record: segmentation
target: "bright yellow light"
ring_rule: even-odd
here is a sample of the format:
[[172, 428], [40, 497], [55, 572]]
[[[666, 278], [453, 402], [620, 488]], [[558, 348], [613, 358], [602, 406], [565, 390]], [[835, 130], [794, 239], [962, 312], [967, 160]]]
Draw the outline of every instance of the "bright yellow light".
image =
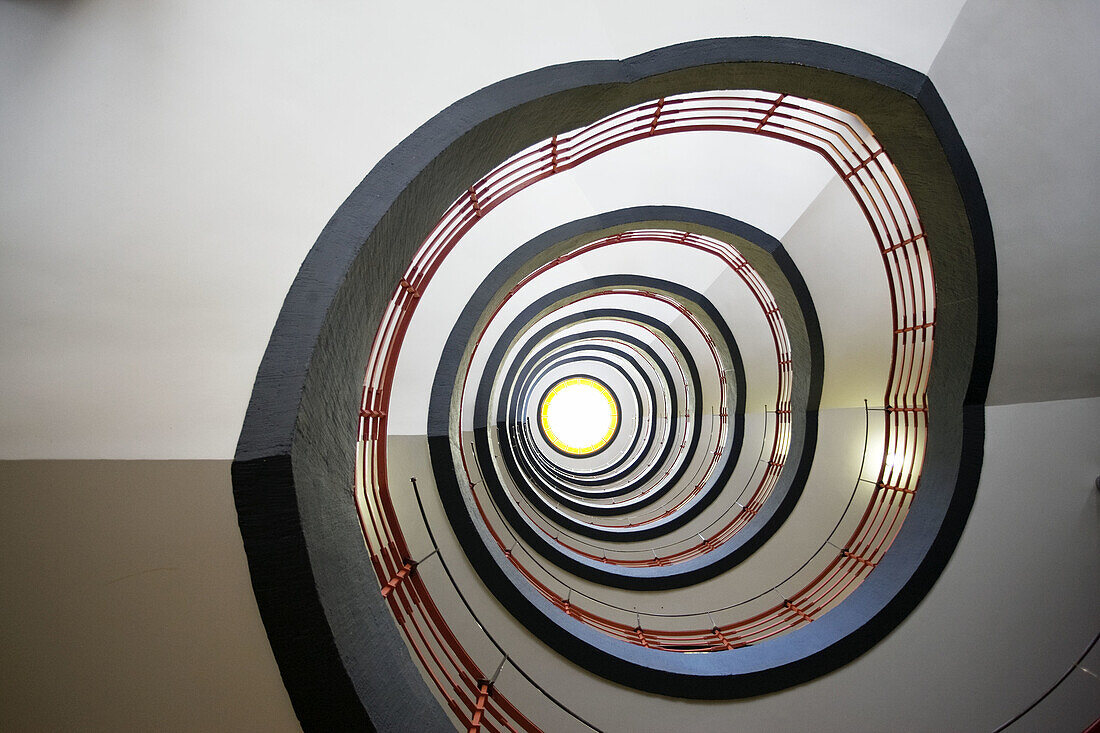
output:
[[542, 430], [549, 442], [564, 453], [579, 456], [589, 455], [603, 448], [615, 435], [619, 420], [617, 402], [609, 390], [597, 381], [584, 377], [572, 377], [556, 383], [547, 393], [540, 406], [539, 417]]

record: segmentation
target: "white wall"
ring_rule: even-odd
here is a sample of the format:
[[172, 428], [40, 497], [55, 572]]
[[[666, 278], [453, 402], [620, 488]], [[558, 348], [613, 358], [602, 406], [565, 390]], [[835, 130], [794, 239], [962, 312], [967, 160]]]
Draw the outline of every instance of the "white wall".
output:
[[925, 71], [963, 2], [956, 0], [896, 4], [888, 13], [853, 0], [826, 6], [806, 0], [787, 4], [706, 2], [555, 3], [552, 10], [536, 3], [306, 3], [175, 1], [136, 4], [115, 0], [5, 0], [0, 8], [0, 162], [5, 181], [0, 198], [0, 458], [231, 458], [255, 372], [290, 280], [327, 219], [374, 163], [421, 123], [456, 100], [502, 78], [555, 63], [592, 58], [620, 58], [672, 43], [718, 35], [790, 35], [829, 41], [873, 52]]
[[975, 163], [988, 202], [996, 243], [1000, 292], [998, 346], [989, 399], [993, 405], [1100, 395], [1100, 266], [1096, 247], [1100, 225], [1100, 153], [1095, 137], [1095, 122], [1100, 116], [1100, 96], [1088, 81], [1100, 66], [1100, 45], [1095, 41], [1100, 24], [1100, 4], [1083, 0], [1071, 2], [1002, 2], [971, 0], [965, 7], [929, 73], [953, 117]]

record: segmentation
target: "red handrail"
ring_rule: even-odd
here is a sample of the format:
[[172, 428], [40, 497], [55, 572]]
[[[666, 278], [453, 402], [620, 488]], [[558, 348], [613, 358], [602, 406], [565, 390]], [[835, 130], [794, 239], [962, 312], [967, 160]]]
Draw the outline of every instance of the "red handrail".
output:
[[[935, 326], [935, 290], [932, 263], [916, 209], [897, 170], [867, 128], [851, 114], [816, 101], [755, 91], [676, 95], [627, 108], [581, 129], [554, 137], [517, 154], [476, 182], [450, 206], [411, 262], [384, 313], [368, 360], [360, 413], [356, 503], [364, 536], [381, 589], [387, 587], [409, 563], [410, 553], [387, 484], [386, 444], [390, 391], [400, 349], [418, 301], [443, 260], [478, 221], [518, 191], [612, 149], [656, 135], [696, 131], [725, 131], [759, 135], [791, 143], [820, 154], [850, 189], [877, 241], [887, 275], [893, 322], [893, 340], [885, 396], [883, 458], [871, 496], [845, 547], [809, 584], [774, 607], [749, 618], [705, 629], [683, 630], [644, 629], [600, 617], [552, 594], [547, 597], [567, 613], [630, 643], [678, 651], [720, 650], [757, 642], [809, 622], [838, 602], [875, 568], [896, 533], [919, 486], [927, 424], [927, 388]], [[485, 729], [538, 730], [496, 691], [484, 696], [481, 672], [453, 635], [413, 565], [385, 597], [422, 666], [461, 723], [471, 727], [476, 713]], [[789, 445], [789, 390], [777, 403], [777, 427], [784, 414], [788, 428], [776, 430], [776, 446]], [[765, 478], [777, 478], [786, 450], [773, 447]], [[738, 518], [756, 512], [763, 501], [750, 500]], [[789, 349], [778, 360], [781, 373], [790, 373]], [[517, 564], [543, 595], [545, 586]], [[736, 532], [742, 525], [735, 520], [723, 531]]]

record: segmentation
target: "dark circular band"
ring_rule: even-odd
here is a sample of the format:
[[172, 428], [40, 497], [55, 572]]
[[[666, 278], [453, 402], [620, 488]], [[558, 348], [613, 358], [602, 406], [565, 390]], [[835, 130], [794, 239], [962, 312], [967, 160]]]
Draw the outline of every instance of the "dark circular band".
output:
[[[362, 324], [377, 324], [408, 261], [447, 206], [493, 164], [532, 143], [640, 101], [697, 89], [760, 88], [801, 94], [850, 110], [873, 129], [903, 174], [925, 225], [939, 289], [948, 294], [937, 314], [937, 342], [929, 400], [937, 428], [928, 443], [921, 491], [884, 564], [839, 608], [811, 625], [761, 646], [739, 650], [736, 661], [718, 653], [689, 668], [682, 656], [608, 647], [581, 625], [549, 623], [535, 600], [515, 590], [506, 604], [519, 618], [534, 613], [533, 631], [567, 656], [625, 684], [669, 696], [732, 698], [762, 694], [803, 682], [844, 664], [885, 636], [912, 610], [938, 577], [959, 538], [972, 504], [982, 461], [985, 399], [996, 341], [996, 266], [992, 230], [977, 173], [946, 109], [927, 76], [883, 59], [828, 44], [779, 38], [703, 40], [657, 50], [628, 60], [564, 64], [506, 80], [460, 100], [408, 137], [375, 168], [337, 211], [311, 250], [288, 294], [257, 376], [233, 466], [234, 495], [256, 597], [281, 673], [303, 728], [314, 730], [387, 728], [441, 730], [450, 724], [423, 682], [373, 582], [360, 528], [347, 500], [361, 377], [373, 336]], [[428, 424], [430, 436], [446, 435], [448, 426]], [[493, 567], [494, 559], [484, 552], [479, 563]], [[446, 449], [433, 437], [432, 454]]]

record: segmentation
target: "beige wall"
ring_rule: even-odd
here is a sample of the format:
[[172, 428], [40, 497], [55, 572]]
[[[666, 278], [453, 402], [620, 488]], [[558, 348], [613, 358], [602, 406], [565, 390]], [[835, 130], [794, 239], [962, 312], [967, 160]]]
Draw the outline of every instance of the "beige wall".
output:
[[224, 731], [286, 731], [299, 729], [272, 656], [253, 598], [232, 499], [228, 461], [25, 461], [0, 463], [0, 574], [4, 584], [0, 602], [0, 731], [103, 730]]
[[[227, 461], [35, 461], [0, 463], [0, 575], [6, 584], [0, 596], [0, 730], [286, 731], [298, 727], [256, 610], [233, 506]], [[1100, 398], [990, 407], [986, 461], [974, 511], [946, 571], [925, 600], [901, 626], [867, 654], [820, 680], [777, 694], [736, 703], [696, 703], [638, 694], [595, 678], [549, 656], [539, 666], [546, 681], [609, 731], [668, 730], [686, 715], [703, 730], [722, 730], [722, 721], [736, 718], [750, 730], [802, 728], [810, 720], [821, 731], [884, 730], [899, 726], [906, 731], [989, 730], [1019, 712], [1068, 670], [1096, 631], [1096, 599], [1100, 597], [1100, 497], [1092, 482], [1100, 471]], [[1020, 730], [1078, 732], [1096, 716], [1100, 682], [1077, 668], [1063, 686], [1023, 722]], [[519, 655], [542, 646], [511, 634], [504, 619], [494, 628]], [[1098, 648], [1082, 666], [1095, 672], [1100, 660]]]

